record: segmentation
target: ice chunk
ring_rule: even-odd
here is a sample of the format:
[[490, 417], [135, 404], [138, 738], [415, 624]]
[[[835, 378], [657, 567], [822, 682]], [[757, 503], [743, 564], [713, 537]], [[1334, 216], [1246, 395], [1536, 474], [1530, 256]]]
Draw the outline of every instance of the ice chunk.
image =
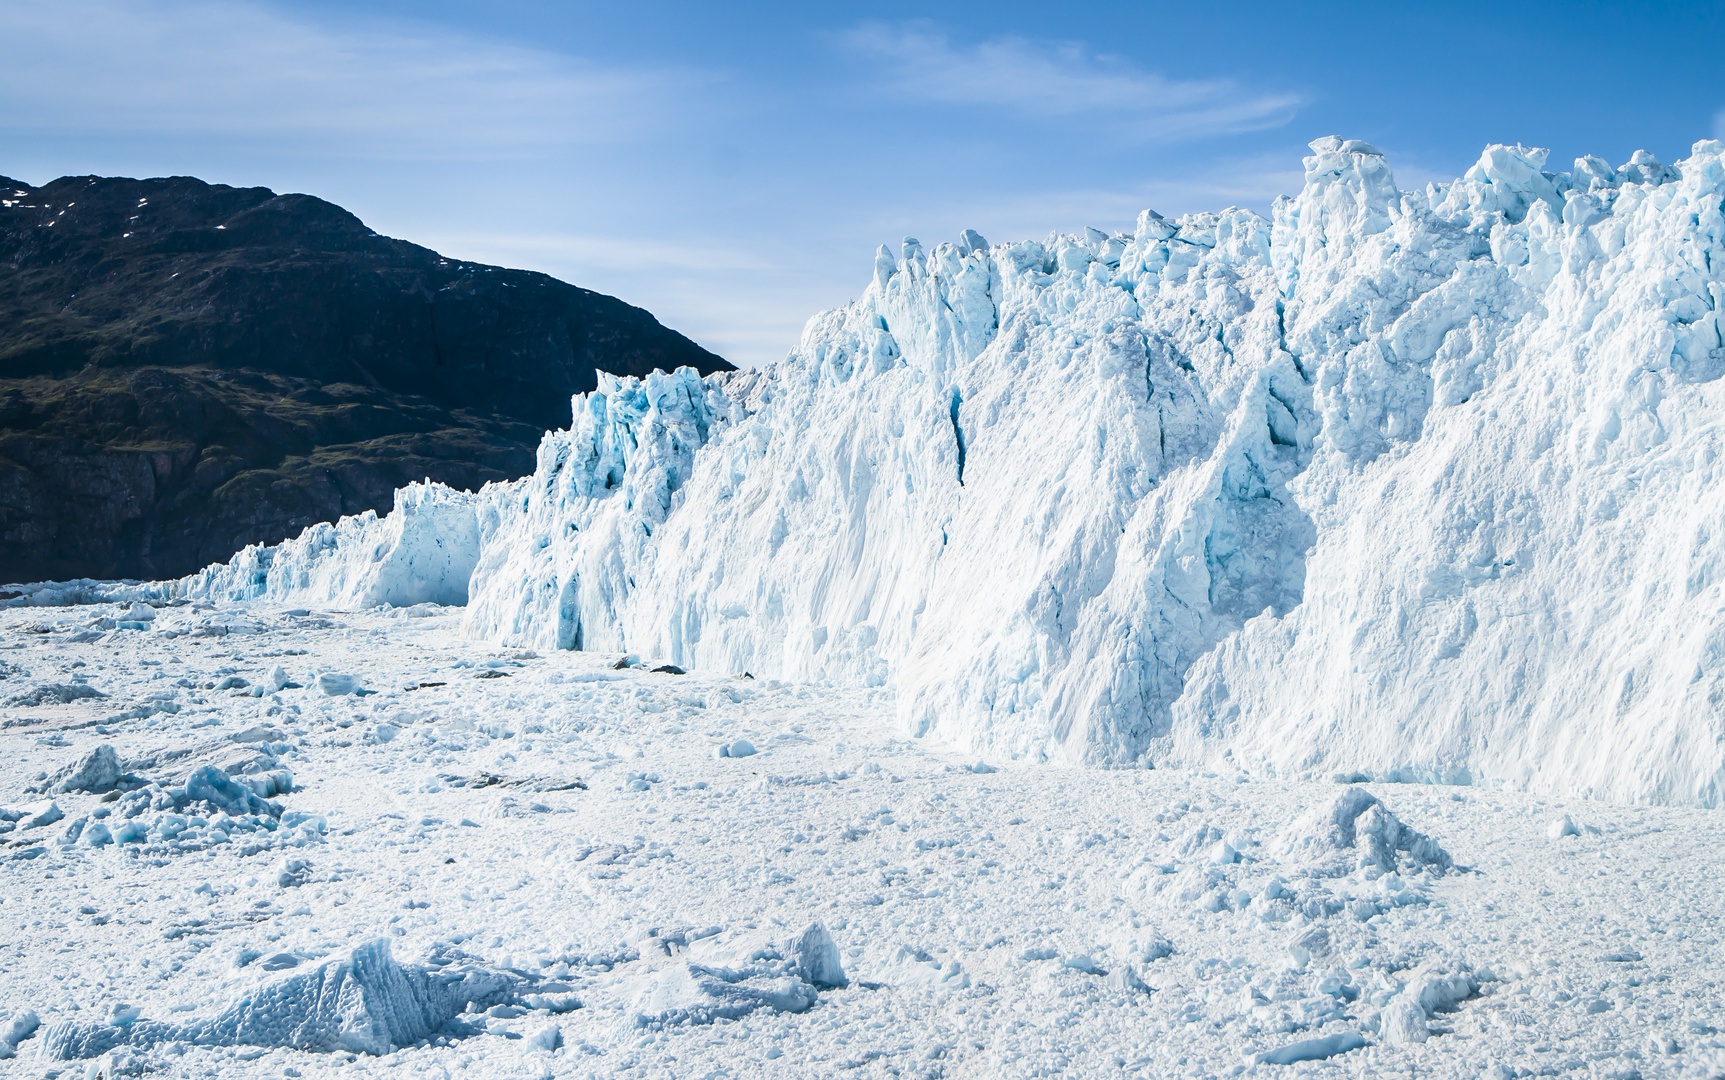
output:
[[849, 981], [843, 969], [839, 951], [830, 933], [823, 923], [815, 922], [791, 943], [789, 950], [797, 975], [809, 984], [819, 988], [841, 988], [849, 985]]
[[1570, 836], [1579, 836], [1581, 831], [1571, 816], [1566, 813], [1553, 820], [1546, 830], [1547, 837], [1553, 840], [1557, 840]]
[[961, 233], [958, 245], [959, 254], [966, 256], [987, 250], [989, 246], [987, 241], [980, 233], [973, 229], [967, 228]]
[[53, 1023], [42, 1034], [41, 1056], [48, 1061], [95, 1058], [121, 1045], [144, 1047], [172, 1041], [221, 1046], [245, 1045], [381, 1055], [436, 1033], [470, 1005], [482, 1009], [513, 999], [521, 980], [513, 974], [458, 963], [429, 968], [397, 964], [384, 938], [358, 946], [348, 954], [304, 970], [297, 968], [265, 979], [214, 1017], [182, 1024], [133, 1019], [125, 1026], [71, 1022]]
[[741, 758], [751, 756], [758, 752], [752, 743], [745, 739], [738, 739], [733, 742], [719, 745], [717, 756], [721, 758]]
[[814, 1004], [819, 994], [813, 986], [796, 977], [757, 976], [728, 981], [706, 968], [690, 964], [680, 964], [649, 975], [631, 1007], [636, 1026], [652, 1024], [707, 1024], [722, 1019], [737, 1019], [764, 1007], [780, 1012], [801, 1013]]
[[20, 828], [34, 828], [54, 824], [64, 818], [64, 812], [54, 800], [42, 800], [16, 808], [17, 819]]
[[563, 1045], [562, 1029], [556, 1024], [547, 1024], [526, 1037], [524, 1044], [529, 1050], [554, 1051]]
[[1471, 971], [1460, 965], [1432, 961], [1421, 965], [1399, 994], [1386, 1005], [1381, 1015], [1379, 1034], [1384, 1042], [1392, 1045], [1424, 1042], [1429, 1034], [1429, 1018], [1440, 1012], [1453, 1011], [1456, 1005], [1476, 993], [1480, 984]]
[[0, 1012], [0, 1059], [14, 1056], [17, 1045], [34, 1034], [39, 1026], [39, 1018], [33, 1010], [21, 1009], [9, 1012]]
[[[1355, 867], [1383, 874], [1404, 866], [1410, 870], [1424, 869], [1440, 873], [1452, 866], [1450, 856], [1432, 839], [1404, 825], [1372, 793], [1356, 786], [1347, 788], [1331, 802], [1315, 807], [1291, 822], [1279, 837], [1279, 847], [1285, 857], [1311, 860], [1342, 874]], [[1353, 866], [1345, 866], [1345, 858], [1351, 852]]]
[[925, 991], [951, 991], [970, 987], [970, 976], [964, 969], [962, 962], [949, 956], [940, 956], [918, 946], [903, 944], [895, 949], [884, 967], [876, 973], [878, 980], [897, 987]]
[[103, 793], [112, 790], [120, 780], [124, 771], [117, 753], [111, 745], [103, 743], [75, 764], [67, 766], [47, 782], [45, 790], [52, 794], [79, 792]]
[[85, 683], [74, 682], [65, 684], [43, 684], [7, 698], [5, 703], [10, 706], [31, 707], [53, 704], [67, 704], [79, 700], [101, 698], [107, 696]]
[[358, 686], [358, 681], [354, 675], [335, 672], [325, 672], [317, 676], [317, 686], [322, 693], [328, 696], [341, 696], [354, 693]]
[[1332, 949], [1331, 937], [1327, 929], [1318, 925], [1305, 930], [1290, 941], [1287, 948], [1292, 965], [1297, 969], [1304, 970], [1310, 962], [1328, 957]]
[[181, 787], [168, 793], [176, 806], [182, 808], [191, 803], [202, 802], [213, 808], [235, 816], [250, 814], [266, 814], [273, 817], [281, 817], [281, 807], [260, 797], [251, 786], [214, 765], [207, 765], [194, 770]]
[[1370, 1045], [1360, 1032], [1349, 1031], [1326, 1036], [1300, 1041], [1257, 1054], [1252, 1060], [1254, 1064], [1286, 1065], [1306, 1061], [1322, 1060]]

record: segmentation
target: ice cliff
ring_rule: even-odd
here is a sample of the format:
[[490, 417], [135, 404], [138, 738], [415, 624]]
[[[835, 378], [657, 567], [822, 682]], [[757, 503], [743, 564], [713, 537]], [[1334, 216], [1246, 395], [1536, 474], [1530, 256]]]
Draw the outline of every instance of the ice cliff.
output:
[[1459, 181], [1399, 192], [1382, 153], [1359, 141], [1314, 141], [1299, 196], [1278, 200], [1269, 219], [1238, 208], [1168, 220], [1146, 211], [1131, 234], [1086, 233], [993, 247], [972, 231], [957, 243], [882, 249], [860, 300], [811, 319], [794, 354], [774, 368], [701, 377], [691, 370], [614, 380], [575, 398], [572, 426], [544, 437], [533, 476], [467, 497], [432, 486], [402, 491], [394, 514], [321, 527], [277, 549], [253, 549], [176, 587], [199, 595], [358, 604], [466, 600], [469, 635], [521, 646], [638, 651], [686, 666], [895, 687], [902, 722], [912, 732], [1015, 758], [1228, 766], [1281, 777], [1356, 772], [1379, 778], [1497, 783], [1613, 799], [1720, 805], [1725, 770], [1725, 496], [1721, 496], [1725, 288], [1725, 144], [1708, 140], [1670, 167], [1641, 152], [1621, 168], [1583, 157], [1569, 173], [1547, 171], [1544, 150], [1493, 145]]

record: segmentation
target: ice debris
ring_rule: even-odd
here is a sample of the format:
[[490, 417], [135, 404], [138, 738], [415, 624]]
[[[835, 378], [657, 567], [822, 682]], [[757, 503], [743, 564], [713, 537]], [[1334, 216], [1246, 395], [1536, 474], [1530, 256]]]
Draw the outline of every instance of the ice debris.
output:
[[1308, 860], [1331, 873], [1344, 874], [1357, 869], [1374, 876], [1401, 871], [1442, 873], [1453, 865], [1451, 858], [1433, 839], [1404, 825], [1378, 798], [1359, 786], [1350, 786], [1329, 803], [1317, 806], [1289, 823], [1279, 838], [1281, 852], [1286, 858]]
[[173, 1041], [219, 1046], [253, 1046], [380, 1055], [440, 1032], [471, 1006], [483, 1009], [513, 1000], [523, 980], [515, 974], [468, 964], [402, 965], [392, 957], [387, 939], [376, 939], [354, 948], [350, 953], [307, 969], [272, 975], [245, 992], [214, 1017], [180, 1024], [135, 1018], [126, 1024], [61, 1022], [42, 1031], [40, 1055], [46, 1060], [94, 1059], [120, 1046], [145, 1047]]
[[817, 922], [783, 943], [755, 937], [693, 949], [688, 959], [645, 976], [639, 984], [630, 1010], [636, 1025], [693, 1023], [700, 1024], [740, 1017], [761, 1008], [793, 1013], [804, 1012], [817, 1001], [819, 990], [849, 985], [837, 947], [825, 925]]
[[1582, 832], [1569, 814], [1562, 814], [1550, 823], [1545, 833], [1549, 839], [1558, 840], [1570, 836], [1579, 836]]

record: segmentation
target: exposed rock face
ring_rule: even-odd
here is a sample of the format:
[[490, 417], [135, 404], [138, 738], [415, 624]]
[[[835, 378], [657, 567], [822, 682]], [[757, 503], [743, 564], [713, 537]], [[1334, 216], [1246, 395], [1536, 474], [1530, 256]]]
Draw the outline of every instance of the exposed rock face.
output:
[[253, 542], [278, 542], [314, 522], [390, 506], [395, 487], [426, 476], [465, 489], [531, 472], [540, 433], [567, 423], [569, 395], [595, 388], [595, 369], [634, 375], [686, 365], [711, 373], [732, 366], [627, 303], [535, 273], [462, 262], [373, 232], [349, 212], [314, 197], [206, 184], [196, 179], [61, 178], [38, 189], [0, 176], [0, 581], [90, 576], [159, 578], [187, 573]]

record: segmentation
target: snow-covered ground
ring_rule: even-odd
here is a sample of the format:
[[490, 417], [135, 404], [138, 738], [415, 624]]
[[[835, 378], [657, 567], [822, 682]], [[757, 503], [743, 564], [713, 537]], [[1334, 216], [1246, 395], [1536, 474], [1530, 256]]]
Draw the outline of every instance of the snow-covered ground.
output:
[[1184, 770], [986, 762], [903, 734], [892, 689], [782, 684], [733, 672], [615, 669], [619, 654], [502, 650], [460, 638], [460, 611], [429, 606], [336, 614], [183, 602], [145, 610], [113, 605], [0, 611], [0, 937], [0, 1076], [750, 1077], [755, 1076], [1709, 1076], [1723, 1060], [1719, 864], [1725, 828], [1717, 812], [1553, 800], [1490, 787], [1271, 780]]

